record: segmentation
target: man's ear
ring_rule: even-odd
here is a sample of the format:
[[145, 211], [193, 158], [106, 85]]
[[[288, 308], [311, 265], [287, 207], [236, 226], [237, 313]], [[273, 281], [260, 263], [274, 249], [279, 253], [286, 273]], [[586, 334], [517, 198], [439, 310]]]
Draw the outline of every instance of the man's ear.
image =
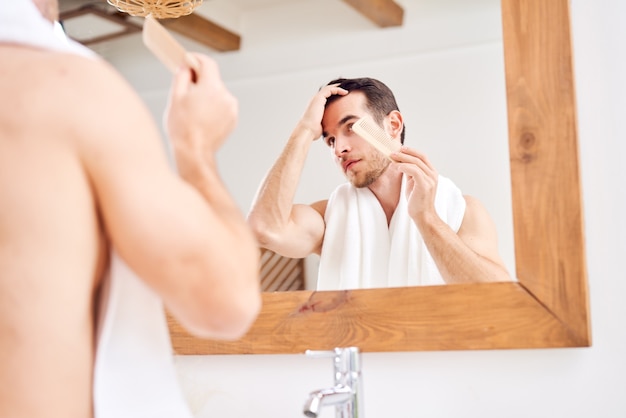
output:
[[396, 138], [400, 139], [400, 136], [402, 132], [403, 126], [403, 118], [401, 113], [397, 110], [394, 110], [388, 114], [386, 118], [388, 123], [388, 131], [391, 136], [395, 139]]

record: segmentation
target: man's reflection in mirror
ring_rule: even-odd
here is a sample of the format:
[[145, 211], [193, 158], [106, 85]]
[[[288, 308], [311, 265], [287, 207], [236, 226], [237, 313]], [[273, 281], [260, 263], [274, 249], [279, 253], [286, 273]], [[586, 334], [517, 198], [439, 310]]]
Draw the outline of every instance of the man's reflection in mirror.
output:
[[[253, 203], [248, 219], [260, 245], [285, 257], [302, 258], [314, 253], [320, 256], [317, 290], [329, 290], [504, 281], [512, 280], [499, 254], [495, 224], [485, 208], [476, 198], [466, 195], [449, 179], [441, 175], [424, 154], [415, 148], [404, 145], [405, 135], [404, 119], [391, 90], [382, 82], [372, 78], [340, 79], [331, 81], [314, 95], [274, 164], [262, 182]], [[332, 158], [347, 179], [327, 199], [310, 204], [298, 204], [293, 201], [310, 146], [320, 138], [329, 148]], [[388, 157], [353, 131], [353, 123], [367, 115], [387, 133], [391, 140], [403, 143], [401, 149]]]

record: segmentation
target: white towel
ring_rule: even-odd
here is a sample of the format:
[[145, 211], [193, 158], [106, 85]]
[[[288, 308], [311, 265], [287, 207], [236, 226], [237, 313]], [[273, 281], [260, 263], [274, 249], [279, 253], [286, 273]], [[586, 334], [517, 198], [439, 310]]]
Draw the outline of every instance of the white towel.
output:
[[82, 55], [94, 57], [97, 56], [91, 50], [65, 37], [58, 23], [52, 24], [42, 16], [37, 8], [31, 0], [13, 0], [4, 2], [0, 8], [0, 42], [24, 44], [41, 48], [63, 52], [70, 52]]
[[109, 277], [101, 295], [101, 309], [93, 389], [95, 418], [191, 418], [191, 414], [180, 389], [174, 365], [169, 332], [161, 300], [143, 281], [139, 279], [117, 255], [113, 253], [110, 266]]
[[[112, 250], [109, 272], [104, 282], [100, 306], [93, 388], [95, 418], [191, 418], [191, 414], [178, 385], [168, 327], [160, 298], [137, 277]], [[1, 3], [0, 12], [0, 43], [16, 43], [96, 58], [92, 51], [60, 35], [53, 24], [43, 18], [31, 0], [12, 0]]]
[[[325, 214], [326, 229], [321, 254], [318, 275], [317, 290], [337, 290], [363, 288], [398, 287], [422, 285], [437, 285], [445, 283], [415, 224], [408, 214], [405, 192], [406, 182], [404, 178], [399, 202], [388, 227], [386, 216], [375, 195], [367, 188], [356, 188], [349, 183], [339, 186], [329, 198]], [[435, 207], [438, 214], [456, 233], [460, 227], [464, 216], [466, 203], [460, 190], [452, 181], [440, 175], [435, 200]]]

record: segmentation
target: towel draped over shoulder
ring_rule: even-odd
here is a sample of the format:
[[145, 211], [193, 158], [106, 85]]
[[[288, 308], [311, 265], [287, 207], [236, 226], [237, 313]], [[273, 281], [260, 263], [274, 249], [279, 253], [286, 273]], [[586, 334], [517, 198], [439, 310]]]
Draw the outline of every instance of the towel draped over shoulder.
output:
[[[326, 229], [320, 259], [317, 290], [337, 290], [363, 288], [398, 287], [422, 285], [439, 285], [445, 283], [421, 236], [420, 232], [408, 213], [405, 191], [406, 182], [403, 178], [400, 200], [389, 225], [385, 214], [375, 195], [367, 188], [357, 188], [348, 183], [339, 186], [330, 196], [325, 213]], [[466, 204], [460, 189], [449, 179], [439, 175], [435, 201], [436, 211], [440, 218], [456, 232], [460, 228], [465, 211]]]

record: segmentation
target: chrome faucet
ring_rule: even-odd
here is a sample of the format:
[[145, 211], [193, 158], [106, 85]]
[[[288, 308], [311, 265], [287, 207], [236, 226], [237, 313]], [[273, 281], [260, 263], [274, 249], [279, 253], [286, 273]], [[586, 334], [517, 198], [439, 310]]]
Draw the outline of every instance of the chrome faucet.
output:
[[310, 393], [304, 405], [303, 411], [304, 415], [310, 418], [317, 418], [320, 411], [325, 405], [335, 405], [337, 418], [364, 418], [363, 403], [363, 391], [360, 353], [358, 347], [350, 347], [346, 348], [336, 348], [331, 351], [315, 351], [307, 350], [305, 355], [313, 357], [333, 357], [334, 371], [334, 387], [318, 390]]

